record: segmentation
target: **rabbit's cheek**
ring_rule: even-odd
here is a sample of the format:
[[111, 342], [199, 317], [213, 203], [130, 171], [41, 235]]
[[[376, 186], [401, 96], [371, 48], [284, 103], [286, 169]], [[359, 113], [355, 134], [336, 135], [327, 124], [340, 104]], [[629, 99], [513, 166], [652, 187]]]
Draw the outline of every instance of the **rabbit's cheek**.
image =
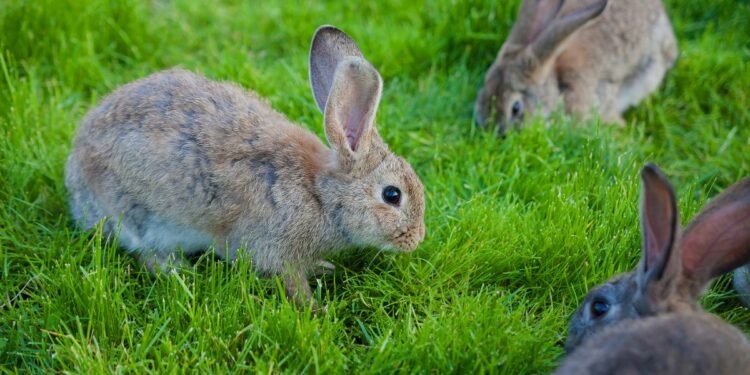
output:
[[395, 246], [401, 249], [398, 239], [403, 237], [408, 231], [407, 226], [402, 221], [401, 216], [396, 209], [387, 205], [382, 205], [377, 207], [374, 211], [378, 229], [378, 236], [382, 242]]
[[385, 204], [381, 204], [376, 207], [374, 211], [376, 219], [380, 230], [387, 238], [389, 233], [392, 233], [398, 229], [399, 218], [395, 213], [393, 208]]

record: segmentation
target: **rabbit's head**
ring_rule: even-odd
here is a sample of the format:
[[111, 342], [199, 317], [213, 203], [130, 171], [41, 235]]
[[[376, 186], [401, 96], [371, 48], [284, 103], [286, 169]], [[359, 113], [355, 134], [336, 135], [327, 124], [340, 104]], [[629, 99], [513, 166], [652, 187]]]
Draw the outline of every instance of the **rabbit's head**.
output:
[[547, 116], [557, 103], [562, 90], [555, 79], [550, 79], [556, 57], [564, 50], [567, 41], [580, 29], [603, 12], [607, 4], [607, 0], [597, 0], [590, 4], [559, 15], [564, 4], [564, 0], [523, 0], [517, 20], [509, 36], [485, 76], [484, 86], [479, 92], [475, 105], [475, 120], [478, 125], [483, 126], [495, 125], [500, 135], [509, 128], [520, 125], [524, 119], [536, 113]]
[[642, 258], [637, 270], [617, 276], [590, 291], [570, 322], [566, 350], [570, 352], [577, 347], [587, 338], [604, 328], [623, 321], [670, 313], [700, 311], [697, 300], [712, 279], [750, 261], [750, 179], [746, 179], [734, 185], [715, 199], [680, 233], [677, 205], [674, 192], [667, 179], [655, 165], [648, 164], [642, 171], [643, 192], [641, 200]]
[[332, 26], [322, 26], [316, 32], [312, 42], [310, 56], [310, 81], [316, 102], [324, 117], [326, 138], [333, 151], [330, 168], [323, 174], [317, 177], [323, 207], [331, 218], [346, 242], [350, 244], [375, 246], [385, 249], [413, 251], [424, 237], [424, 189], [420, 180], [410, 165], [403, 159], [393, 154], [379, 136], [375, 122], [376, 113], [382, 92], [382, 80], [378, 72], [362, 55], [354, 41], [342, 31]]

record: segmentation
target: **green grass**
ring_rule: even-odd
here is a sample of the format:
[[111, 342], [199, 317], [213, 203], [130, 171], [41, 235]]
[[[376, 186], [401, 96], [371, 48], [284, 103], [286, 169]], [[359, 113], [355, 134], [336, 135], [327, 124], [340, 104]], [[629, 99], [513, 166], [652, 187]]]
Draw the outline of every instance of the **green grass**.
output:
[[[198, 372], [248, 369], [259, 372], [458, 372], [549, 373], [562, 356], [567, 320], [588, 288], [634, 266], [639, 258], [638, 169], [647, 161], [657, 162], [674, 180], [685, 224], [711, 196], [750, 172], [750, 3], [746, 0], [671, 0], [667, 3], [680, 44], [681, 58], [657, 93], [626, 114], [627, 127], [619, 128], [555, 117], [547, 128], [541, 122], [500, 140], [471, 126], [472, 104], [483, 75], [508, 32], [519, 1], [459, 0], [449, 2], [399, 1], [317, 3], [301, 1], [225, 1], [215, 4], [186, 1], [98, 1], [0, 0], [0, 369], [12, 372]], [[308, 44], [317, 25], [333, 23], [351, 34], [384, 77], [385, 89], [378, 120], [381, 133], [393, 150], [410, 161], [426, 185], [426, 240], [414, 254], [385, 254], [362, 248], [334, 258], [338, 272], [321, 280], [315, 292], [330, 306], [327, 314], [311, 317], [279, 297], [279, 279], [257, 279], [247, 263], [225, 264], [206, 254], [178, 277], [154, 278], [98, 234], [75, 230], [68, 213], [62, 170], [78, 121], [97, 100], [121, 84], [177, 64], [216, 79], [235, 81], [267, 97], [275, 108], [322, 136], [322, 119], [309, 92], [306, 69]], [[726, 278], [722, 278], [702, 302], [706, 308], [750, 332], [750, 311], [739, 306]]]

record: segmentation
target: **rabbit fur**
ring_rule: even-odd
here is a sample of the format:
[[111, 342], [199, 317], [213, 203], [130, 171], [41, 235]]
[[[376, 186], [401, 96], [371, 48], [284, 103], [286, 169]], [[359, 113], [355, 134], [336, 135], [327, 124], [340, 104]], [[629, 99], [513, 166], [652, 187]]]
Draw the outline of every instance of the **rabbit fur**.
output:
[[628, 107], [635, 105], [657, 88], [668, 70], [672, 67], [678, 55], [677, 44], [668, 16], [660, 0], [524, 0], [515, 24], [493, 63], [485, 75], [484, 84], [475, 101], [475, 121], [482, 126], [494, 125], [501, 134], [509, 128], [522, 126], [524, 120], [535, 114], [546, 117], [561, 104], [565, 111], [585, 120], [595, 110], [604, 122], [623, 123], [622, 114]]
[[[109, 235], [119, 232], [119, 244], [139, 258], [151, 271], [176, 269], [183, 263], [182, 257], [214, 246], [217, 255], [232, 261], [242, 254], [251, 256], [255, 269], [264, 274], [284, 274], [287, 295], [306, 302], [312, 295], [306, 277], [333, 266], [322, 260], [328, 254], [351, 247], [368, 246], [412, 252], [425, 237], [423, 185], [409, 163], [392, 153], [381, 139], [375, 125], [375, 116], [382, 92], [382, 79], [348, 35], [331, 25], [318, 28], [311, 43], [310, 78], [316, 103], [323, 114], [328, 148], [314, 134], [293, 123], [252, 92], [231, 83], [217, 82], [181, 69], [165, 70], [121, 87], [105, 98], [83, 118], [66, 166], [66, 182], [73, 217], [82, 228], [90, 229], [106, 217], [102, 230]], [[387, 185], [401, 189], [398, 204], [385, 202], [381, 192]]]
[[674, 190], [656, 165], [648, 165], [642, 170], [643, 192], [641, 203], [641, 222], [643, 238], [643, 256], [636, 271], [620, 275], [591, 290], [571, 320], [566, 348], [570, 354], [556, 374], [637, 374], [644, 373], [737, 374], [750, 372], [750, 342], [740, 330], [703, 311], [697, 301], [711, 280], [750, 261], [750, 178], [738, 182], [709, 203], [681, 233]]

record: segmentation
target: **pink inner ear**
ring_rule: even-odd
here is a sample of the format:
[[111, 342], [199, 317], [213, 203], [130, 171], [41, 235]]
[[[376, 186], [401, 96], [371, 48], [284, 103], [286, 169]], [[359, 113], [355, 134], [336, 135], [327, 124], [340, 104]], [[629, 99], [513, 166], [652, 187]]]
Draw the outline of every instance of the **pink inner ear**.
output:
[[750, 202], [743, 202], [730, 205], [716, 210], [692, 224], [687, 230], [681, 244], [683, 257], [683, 265], [685, 274], [689, 276], [701, 276], [709, 278], [716, 277], [750, 261]]
[[670, 188], [657, 180], [647, 184], [645, 192], [643, 206], [644, 233], [646, 237], [645, 249], [646, 261], [646, 266], [649, 271], [662, 257], [662, 253], [669, 252], [675, 231], [676, 209], [673, 205], [673, 201]]
[[349, 146], [351, 150], [356, 152], [364, 131], [369, 125], [368, 120], [371, 109], [370, 105], [373, 99], [372, 94], [364, 88], [360, 88], [349, 93], [350, 97], [349, 106], [346, 110], [345, 115], [346, 116], [344, 129]]
[[[364, 121], [364, 115], [352, 115], [348, 120], [345, 129], [347, 139], [350, 147], [353, 151], [357, 151], [357, 148], [362, 135], [362, 132], [365, 127]], [[362, 108], [353, 109], [353, 113], [362, 113]]]
[[651, 225], [647, 223], [646, 230], [647, 235], [646, 256], [646, 269], [650, 270], [658, 258], [660, 249], [659, 245], [655, 239], [656, 234], [651, 229]]

